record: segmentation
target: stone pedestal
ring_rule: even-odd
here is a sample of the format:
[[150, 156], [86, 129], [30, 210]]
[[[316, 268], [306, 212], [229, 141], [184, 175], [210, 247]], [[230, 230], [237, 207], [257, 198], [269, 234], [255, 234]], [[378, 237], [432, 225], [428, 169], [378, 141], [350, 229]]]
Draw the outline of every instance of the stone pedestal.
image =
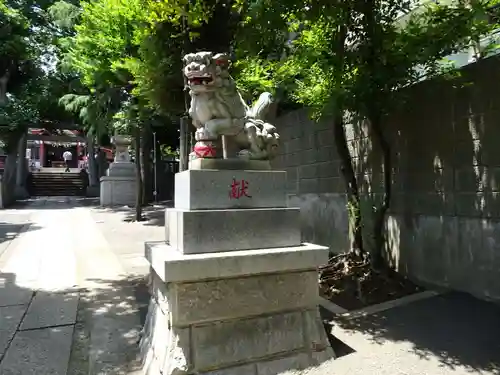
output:
[[114, 162], [110, 164], [108, 170], [106, 171], [106, 175], [110, 177], [131, 177], [135, 178], [135, 164], [131, 162], [118, 162], [114, 161]]
[[270, 162], [266, 160], [245, 160], [236, 158], [232, 159], [206, 158], [197, 158], [199, 159], [194, 159], [189, 162], [189, 169], [192, 170], [270, 170], [271, 166]]
[[146, 257], [151, 266], [151, 288], [152, 296], [141, 342], [145, 373], [149, 375], [199, 374], [212, 375], [271, 375], [293, 369], [303, 369], [334, 357], [334, 353], [330, 347], [318, 311], [318, 278], [317, 267], [328, 262], [328, 249], [317, 245], [300, 243], [299, 210], [286, 207], [285, 171], [189, 170], [176, 174], [176, 195], [175, 208], [166, 210], [166, 242], [146, 244]]
[[114, 162], [110, 164], [105, 176], [100, 178], [100, 202], [101, 206], [106, 206], [127, 205], [131, 206], [135, 204], [137, 187], [136, 178], [135, 165], [130, 160], [130, 156], [127, 148], [131, 141], [126, 136], [115, 136], [112, 140], [116, 148]]
[[135, 204], [136, 196], [136, 178], [128, 176], [103, 176], [100, 180], [100, 202], [101, 206], [110, 206], [125, 205], [132, 206]]

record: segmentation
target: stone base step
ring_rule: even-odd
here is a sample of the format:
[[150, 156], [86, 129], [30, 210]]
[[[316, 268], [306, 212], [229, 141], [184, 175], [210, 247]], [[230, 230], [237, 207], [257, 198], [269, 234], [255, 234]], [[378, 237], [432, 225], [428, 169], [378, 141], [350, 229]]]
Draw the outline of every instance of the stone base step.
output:
[[319, 298], [317, 282], [317, 267], [327, 262], [329, 249], [321, 246], [308, 244], [292, 248], [252, 250], [205, 254], [182, 254], [167, 245], [146, 244], [146, 256], [151, 266], [151, 298], [146, 323], [143, 330], [141, 345], [145, 374], [151, 375], [198, 374], [215, 375], [274, 375], [290, 369], [301, 369], [316, 365], [335, 356], [326, 335], [318, 309]]

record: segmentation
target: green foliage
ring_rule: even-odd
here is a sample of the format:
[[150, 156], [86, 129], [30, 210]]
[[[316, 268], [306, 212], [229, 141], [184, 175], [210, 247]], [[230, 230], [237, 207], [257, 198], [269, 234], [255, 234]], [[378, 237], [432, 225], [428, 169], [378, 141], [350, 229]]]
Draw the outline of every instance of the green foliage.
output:
[[39, 115], [38, 109], [35, 103], [30, 99], [34, 99], [31, 97], [24, 97], [22, 98], [12, 98], [8, 100], [7, 104], [0, 107], [0, 131], [4, 133], [7, 132], [17, 131], [21, 129], [26, 129], [29, 124], [37, 123]]
[[15, 143], [15, 138], [20, 136], [30, 126], [46, 125], [55, 121], [72, 121], [71, 116], [58, 107], [57, 100], [64, 88], [65, 77], [51, 72], [51, 60], [53, 56], [52, 42], [54, 41], [54, 29], [49, 19], [47, 11], [55, 2], [51, 0], [34, 1], [30, 0], [0, 0], [0, 78], [6, 84], [0, 94], [0, 138], [3, 142], [7, 139]]
[[174, 160], [178, 158], [179, 156], [179, 151], [177, 150], [173, 150], [171, 146], [167, 145], [162, 145], [160, 148], [162, 157], [166, 159]]
[[102, 131], [113, 132], [115, 127], [123, 125], [123, 116], [130, 116], [129, 124], [139, 125], [145, 121], [161, 122], [171, 124], [170, 118], [179, 116], [186, 110], [182, 64], [182, 55], [188, 50], [193, 40], [199, 36], [198, 29], [205, 26], [215, 8], [219, 6], [217, 1], [201, 1], [171, 0], [167, 1], [145, 0], [95, 0], [81, 2], [81, 13], [76, 17], [77, 23], [74, 34], [61, 40], [60, 47], [64, 52], [61, 62], [61, 70], [79, 77], [85, 88], [62, 98], [61, 103], [66, 109], [75, 113], [89, 126], [95, 126], [97, 122]]
[[242, 92], [243, 96], [249, 98], [256, 98], [265, 90], [274, 94], [276, 90], [276, 83], [273, 78], [272, 73], [274, 70], [275, 63], [267, 60], [263, 61], [257, 58], [247, 57], [238, 61], [234, 64], [235, 72], [238, 78], [238, 87]]
[[[118, 113], [132, 113], [123, 110], [133, 97], [146, 112], [151, 109], [164, 114], [183, 111], [181, 64], [181, 46], [179, 21], [183, 7], [182, 3], [133, 0], [124, 1], [116, 0], [82, 1], [82, 11], [75, 29], [75, 35], [65, 40], [64, 45], [67, 49], [63, 62], [63, 69], [77, 74], [89, 92], [85, 94], [86, 100], [75, 100], [76, 96], [65, 96], [61, 102], [69, 110], [77, 111], [82, 119], [90, 125], [99, 120], [99, 126], [112, 132], [114, 120], [113, 116]], [[105, 106], [99, 105], [105, 101]]]
[[40, 83], [35, 81], [28, 85], [24, 85], [18, 92], [17, 96], [9, 94], [4, 104], [0, 106], [0, 139], [4, 145], [6, 150], [15, 150], [19, 137], [26, 131], [29, 126], [38, 125], [40, 118], [40, 98], [36, 85]]
[[[471, 46], [478, 39], [495, 29], [496, 25], [483, 16], [493, 1], [461, 1], [444, 4], [431, 2], [414, 12], [408, 12], [416, 7], [418, 1], [408, 0], [382, 0], [342, 2], [295, 0], [280, 2], [269, 0], [240, 1], [235, 5], [247, 12], [241, 33], [245, 38], [235, 43], [240, 55], [247, 55], [246, 59], [240, 61], [238, 81], [243, 88], [251, 87], [252, 94], [264, 89], [282, 87], [290, 91], [289, 99], [311, 108], [315, 118], [329, 116], [337, 110], [342, 102], [342, 108], [366, 115], [375, 106], [385, 114], [397, 101], [396, 96], [400, 89], [417, 82], [425, 77], [431, 77], [451, 71], [445, 57]], [[338, 55], [337, 44], [343, 28], [346, 37], [342, 44], [342, 54]], [[491, 46], [483, 49], [490, 52]], [[395, 21], [403, 15], [402, 21]]]
[[56, 2], [48, 8], [47, 12], [49, 17], [53, 24], [61, 30], [61, 32], [66, 33], [73, 34], [73, 30], [75, 25], [78, 21], [80, 14], [80, 8], [76, 5], [66, 1], [62, 0]]
[[23, 15], [21, 11], [11, 7], [8, 2], [4, 0], [0, 0], [0, 77], [8, 76], [7, 91], [11, 91], [14, 87], [13, 82], [18, 80], [29, 68], [29, 61], [32, 56], [32, 53], [28, 38], [30, 34], [29, 28], [30, 26], [29, 20]]
[[381, 264], [384, 239], [383, 231], [386, 213], [391, 201], [392, 156], [389, 144], [385, 138], [382, 119], [404, 100], [405, 88], [427, 78], [450, 75], [455, 69], [445, 57], [471, 47], [475, 48], [477, 58], [482, 58], [497, 47], [482, 47], [480, 39], [498, 28], [497, 21], [490, 19], [487, 9], [499, 1], [468, 0], [428, 2], [420, 6], [418, 0], [357, 0], [353, 1], [333, 0], [287, 0], [283, 1], [263, 0], [237, 0], [235, 7], [244, 13], [240, 38], [234, 43], [238, 55], [247, 57], [240, 62], [238, 82], [252, 94], [269, 87], [288, 93], [288, 99], [309, 107], [315, 119], [328, 118], [331, 122], [346, 184], [350, 225], [353, 239], [352, 250], [363, 250], [362, 224], [358, 186], [356, 175], [345, 137], [344, 121], [368, 120], [369, 133], [381, 153], [384, 189], [381, 199], [375, 199], [370, 214], [372, 218], [374, 243], [371, 253], [373, 264]]

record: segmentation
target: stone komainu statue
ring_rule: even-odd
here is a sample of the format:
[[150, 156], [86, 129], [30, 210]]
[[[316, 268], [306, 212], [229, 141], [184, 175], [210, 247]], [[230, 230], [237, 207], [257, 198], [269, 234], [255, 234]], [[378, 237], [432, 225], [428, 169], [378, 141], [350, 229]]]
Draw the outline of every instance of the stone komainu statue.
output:
[[225, 54], [214, 54], [209, 52], [188, 53], [184, 58], [184, 72], [191, 99], [189, 113], [196, 128], [195, 138], [197, 142], [190, 158], [214, 158], [221, 157], [220, 148], [221, 140], [224, 158], [240, 158], [258, 160], [271, 160], [276, 154], [279, 136], [274, 126], [264, 121], [266, 115], [273, 101], [271, 93], [262, 93], [253, 107], [249, 108], [243, 100], [237, 89], [235, 82], [229, 73], [230, 61], [229, 56]]

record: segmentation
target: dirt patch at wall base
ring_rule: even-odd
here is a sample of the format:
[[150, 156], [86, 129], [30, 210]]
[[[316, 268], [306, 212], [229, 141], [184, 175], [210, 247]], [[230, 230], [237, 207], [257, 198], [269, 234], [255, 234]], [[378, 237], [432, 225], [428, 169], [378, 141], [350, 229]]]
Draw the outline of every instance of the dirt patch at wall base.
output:
[[327, 265], [321, 268], [319, 285], [320, 289], [320, 294], [325, 298], [345, 309], [350, 311], [392, 300], [423, 291], [424, 289], [416, 285], [406, 278], [399, 274], [391, 270], [386, 269], [379, 271], [373, 270], [369, 261], [365, 258], [361, 257], [357, 257], [352, 253], [346, 253], [332, 257]]

